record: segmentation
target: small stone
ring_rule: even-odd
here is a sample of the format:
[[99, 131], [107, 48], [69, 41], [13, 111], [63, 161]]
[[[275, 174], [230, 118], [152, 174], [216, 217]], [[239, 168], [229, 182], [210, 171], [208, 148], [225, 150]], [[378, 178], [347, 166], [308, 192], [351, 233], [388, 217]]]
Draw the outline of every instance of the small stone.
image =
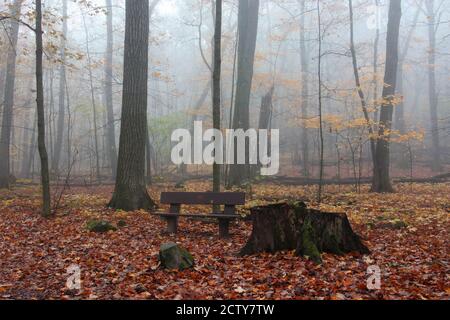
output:
[[113, 225], [106, 221], [92, 220], [91, 220], [87, 222], [87, 229], [92, 232], [101, 233], [105, 233], [109, 231], [115, 231], [118, 229], [117, 228], [113, 226]]
[[125, 220], [119, 220], [117, 224], [118, 227], [122, 228], [126, 226], [127, 224]]
[[176, 269], [183, 270], [194, 267], [194, 258], [187, 250], [172, 242], [168, 242], [170, 243], [165, 243], [161, 245], [159, 253], [159, 259], [162, 267], [169, 269]]
[[136, 284], [135, 286], [134, 284], [134, 291], [139, 294], [147, 291], [147, 289], [144, 285], [140, 284]]

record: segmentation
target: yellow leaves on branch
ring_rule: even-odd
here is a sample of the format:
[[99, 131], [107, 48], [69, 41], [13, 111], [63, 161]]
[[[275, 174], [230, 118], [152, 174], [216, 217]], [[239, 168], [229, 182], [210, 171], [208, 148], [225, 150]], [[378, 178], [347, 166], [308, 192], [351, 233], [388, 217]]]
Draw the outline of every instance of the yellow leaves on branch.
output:
[[[367, 127], [367, 123], [365, 118], [346, 119], [340, 115], [332, 114], [324, 114], [322, 121], [323, 125], [331, 131], [338, 132], [350, 129], [360, 128]], [[319, 117], [309, 118], [311, 119], [300, 120], [305, 128], [314, 129], [318, 129], [320, 126], [320, 121]]]
[[412, 131], [405, 133], [401, 134], [401, 133], [397, 131], [395, 132], [396, 136], [392, 137], [392, 141], [399, 143], [402, 143], [414, 141], [419, 142], [423, 142], [425, 137], [425, 133], [423, 129], [422, 130], [416, 131]]

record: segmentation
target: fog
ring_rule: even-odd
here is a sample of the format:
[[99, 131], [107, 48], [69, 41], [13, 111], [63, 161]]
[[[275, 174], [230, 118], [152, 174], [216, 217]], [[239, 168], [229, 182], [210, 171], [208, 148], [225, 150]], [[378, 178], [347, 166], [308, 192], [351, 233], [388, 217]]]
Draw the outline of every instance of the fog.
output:
[[[261, 0], [249, 104], [250, 128], [260, 128], [261, 99], [274, 87], [270, 102], [269, 129], [280, 129], [280, 176], [319, 178], [320, 156], [318, 67], [321, 66], [321, 93], [324, 179], [372, 177], [370, 136], [358, 93], [351, 54], [349, 8], [348, 1], [319, 1], [321, 22], [319, 31], [317, 1], [273, 1]], [[67, 17], [62, 16], [63, 1], [44, 0], [43, 4], [44, 76], [44, 99], [46, 123], [46, 144], [52, 170], [52, 179], [64, 179], [69, 174], [72, 180], [97, 181], [112, 181], [113, 173], [108, 148], [105, 82], [105, 65], [107, 49], [106, 11], [111, 10], [113, 18], [113, 92], [112, 96], [116, 150], [119, 146], [122, 95], [125, 21], [125, 2], [113, 0], [111, 8], [103, 1], [68, 1]], [[399, 61], [390, 144], [391, 176], [417, 178], [431, 177], [450, 170], [450, 6], [448, 1], [428, 0], [403, 0], [399, 40]], [[190, 165], [185, 169], [170, 162], [171, 133], [178, 128], [192, 129], [193, 120], [202, 120], [205, 127], [212, 127], [211, 71], [213, 67], [214, 8], [209, 0], [162, 0], [156, 2], [150, 17], [148, 100], [147, 107], [151, 162], [147, 167], [153, 177], [162, 179], [182, 175], [209, 175], [212, 167], [205, 165]], [[34, 33], [26, 25], [21, 23], [17, 44], [13, 116], [10, 147], [10, 173], [20, 179], [38, 179], [39, 165], [36, 145], [34, 57]], [[389, 1], [370, 1], [354, 0], [353, 4], [354, 22], [354, 44], [360, 81], [372, 129], [378, 130], [385, 68]], [[238, 75], [238, 1], [224, 1], [222, 27], [221, 129], [230, 128]], [[8, 53], [11, 49], [8, 20], [2, 20], [0, 32], [1, 42], [1, 93], [3, 98]], [[26, 24], [34, 25], [34, 2], [23, 1], [20, 18]], [[58, 132], [59, 100], [61, 90], [65, 91], [63, 130]], [[2, 15], [9, 14], [14, 1], [2, 1], [0, 8]], [[59, 134], [62, 143], [59, 165], [53, 164]], [[62, 22], [65, 18], [67, 22], [66, 42], [62, 33]], [[60, 82], [61, 66], [65, 66], [66, 79]], [[62, 43], [66, 57], [61, 58]], [[432, 109], [433, 100], [436, 108], [435, 118]], [[100, 174], [95, 171], [98, 158]]]

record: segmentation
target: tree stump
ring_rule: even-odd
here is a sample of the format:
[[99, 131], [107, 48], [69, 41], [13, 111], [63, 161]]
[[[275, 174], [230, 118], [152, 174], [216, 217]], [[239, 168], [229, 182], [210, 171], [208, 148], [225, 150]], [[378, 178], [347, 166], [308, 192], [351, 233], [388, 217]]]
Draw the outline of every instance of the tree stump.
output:
[[351, 226], [345, 213], [327, 213], [307, 208], [303, 202], [299, 202], [294, 204], [283, 203], [257, 207], [251, 209], [253, 223], [253, 230], [249, 240], [241, 250], [239, 255], [248, 255], [263, 252], [273, 252], [285, 250], [296, 250], [296, 254], [300, 256], [306, 256], [316, 263], [321, 263], [321, 253], [326, 252], [340, 255], [351, 252], [357, 252], [363, 254], [371, 253], [368, 249], [361, 241], [359, 236], [353, 232]]

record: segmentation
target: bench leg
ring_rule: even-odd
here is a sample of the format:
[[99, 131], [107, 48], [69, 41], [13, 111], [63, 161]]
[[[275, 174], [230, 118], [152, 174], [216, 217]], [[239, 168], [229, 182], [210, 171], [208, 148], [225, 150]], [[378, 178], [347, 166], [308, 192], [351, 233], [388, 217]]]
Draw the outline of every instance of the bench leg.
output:
[[229, 230], [229, 220], [227, 219], [219, 219], [219, 237], [223, 239], [225, 238], [229, 238], [230, 237]]
[[176, 234], [177, 232], [178, 217], [168, 217], [166, 218], [167, 222], [167, 232], [171, 234]]

